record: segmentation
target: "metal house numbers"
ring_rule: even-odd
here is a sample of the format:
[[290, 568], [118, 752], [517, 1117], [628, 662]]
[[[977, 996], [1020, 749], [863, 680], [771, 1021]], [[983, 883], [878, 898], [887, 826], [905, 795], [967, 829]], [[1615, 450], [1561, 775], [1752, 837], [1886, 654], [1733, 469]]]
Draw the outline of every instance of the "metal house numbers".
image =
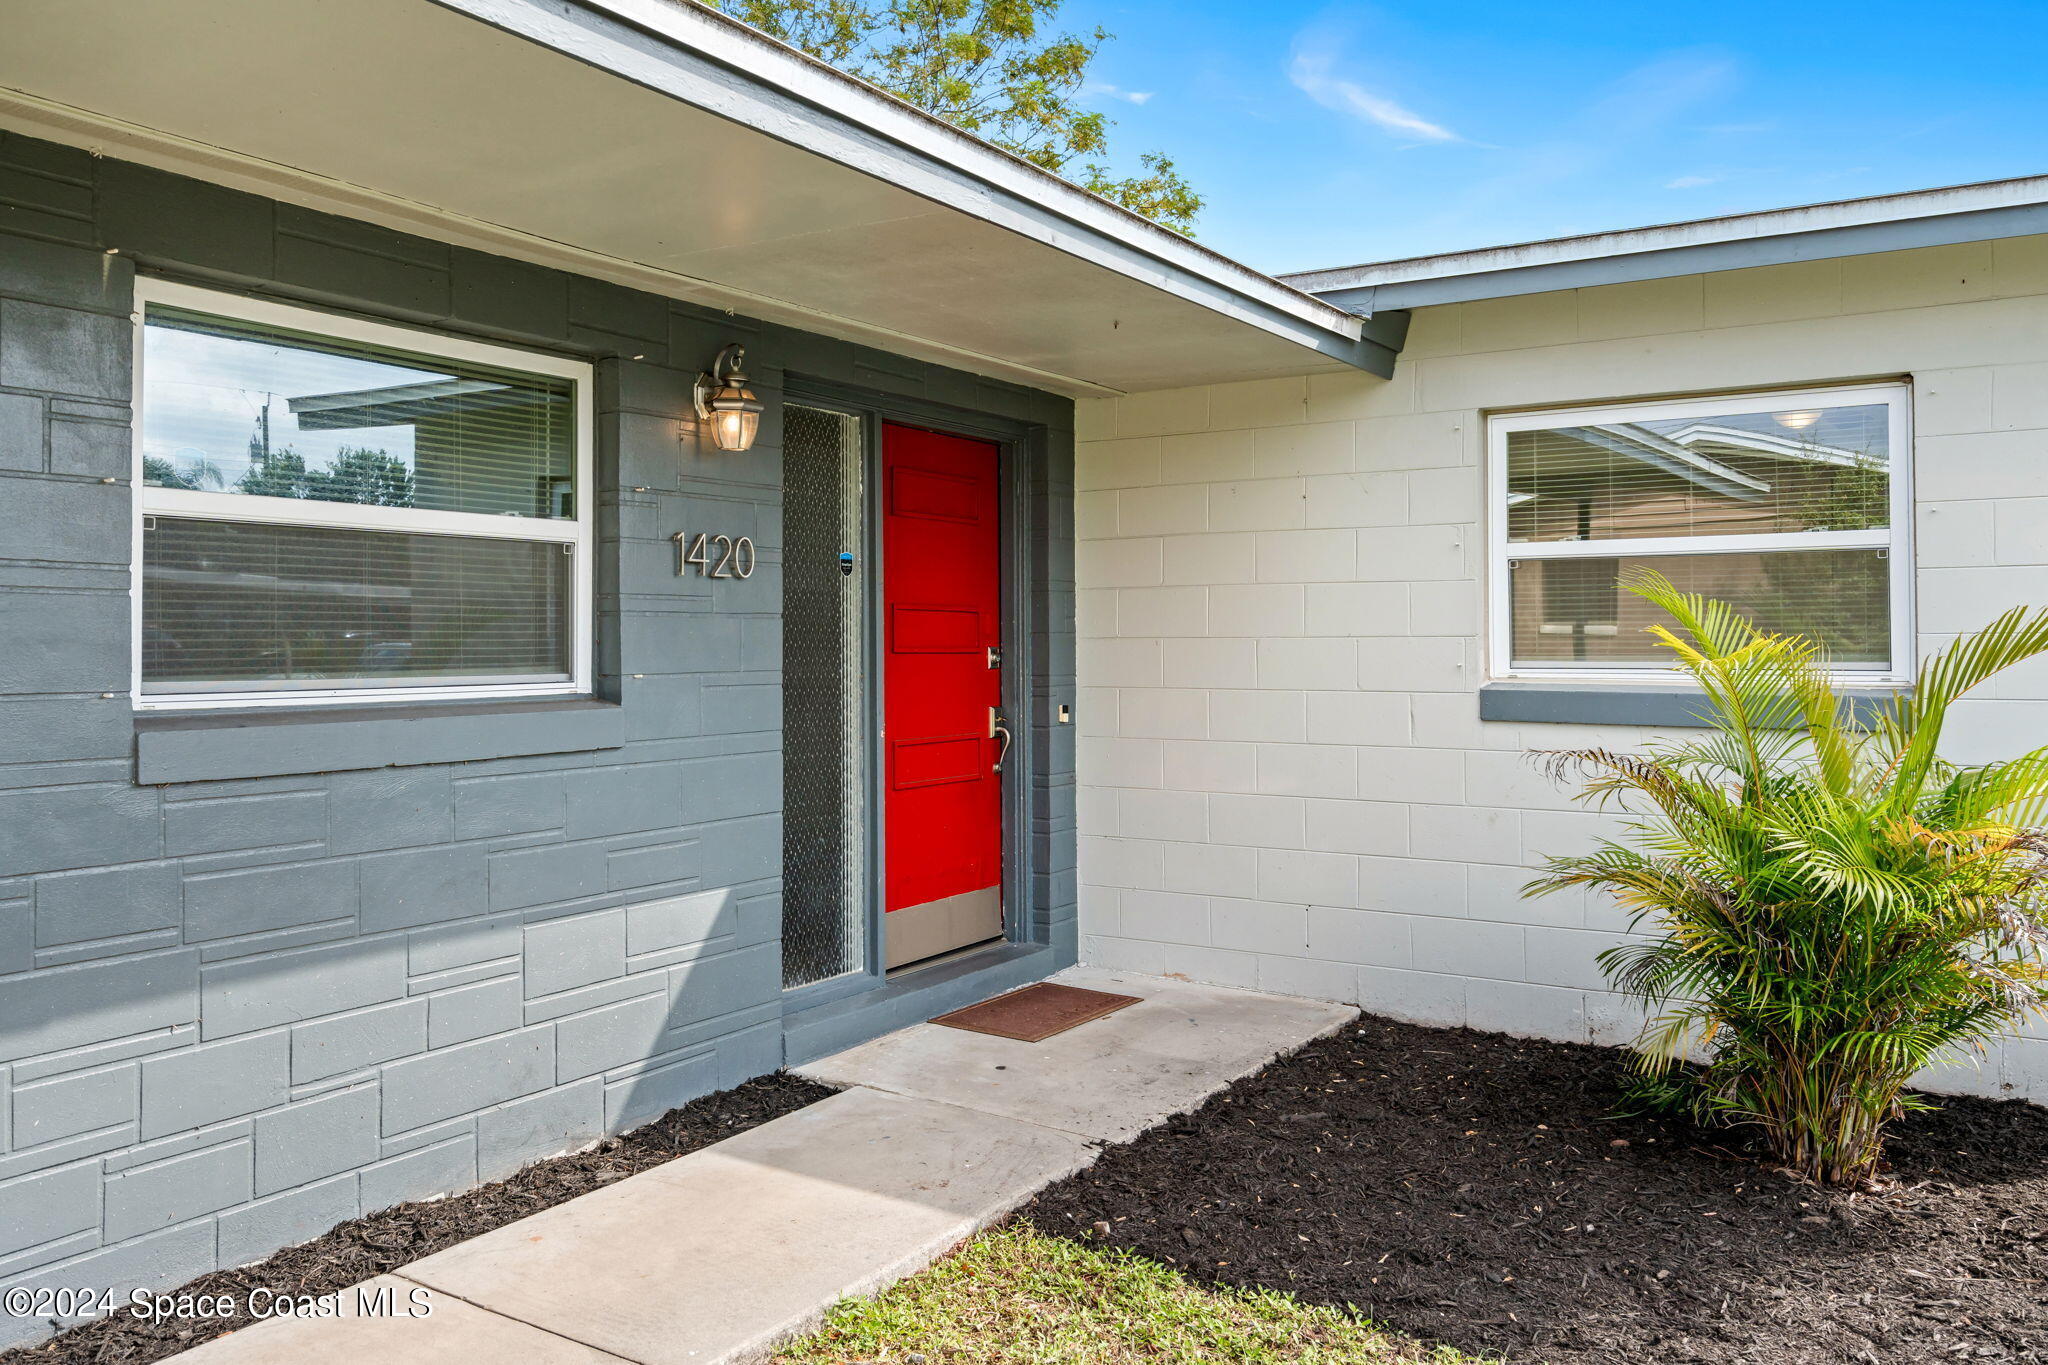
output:
[[750, 536], [733, 537], [728, 535], [699, 532], [692, 537], [689, 532], [679, 531], [673, 535], [677, 555], [676, 576], [686, 576], [694, 565], [698, 576], [719, 579], [748, 579], [753, 572], [756, 564], [755, 546]]

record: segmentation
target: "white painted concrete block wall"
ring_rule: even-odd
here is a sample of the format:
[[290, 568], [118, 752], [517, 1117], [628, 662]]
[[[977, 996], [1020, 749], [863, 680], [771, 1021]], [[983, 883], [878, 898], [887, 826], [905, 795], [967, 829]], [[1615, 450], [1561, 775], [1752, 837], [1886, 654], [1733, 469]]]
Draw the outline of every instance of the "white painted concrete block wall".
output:
[[[1472, 303], [1421, 311], [1391, 382], [1345, 372], [1137, 394], [1081, 404], [1078, 479], [1082, 954], [1084, 962], [1351, 1002], [1398, 1017], [1568, 1039], [1622, 1042], [1636, 1026], [1628, 1007], [1606, 992], [1593, 955], [1623, 935], [1626, 917], [1600, 898], [1521, 899], [1518, 889], [1541, 854], [1582, 849], [1607, 823], [1547, 784], [1523, 757], [1528, 749], [1642, 742], [1643, 729], [1481, 723], [1484, 415], [1492, 409], [1910, 375], [1915, 399], [1918, 614], [1925, 649], [2017, 602], [2048, 603], [2048, 238], [2036, 237]], [[2048, 666], [2017, 673], [1955, 717], [1951, 750], [1964, 759], [2048, 742]], [[1983, 1068], [1945, 1072], [1941, 1087], [2048, 1099], [2048, 1031], [2000, 1046]]]

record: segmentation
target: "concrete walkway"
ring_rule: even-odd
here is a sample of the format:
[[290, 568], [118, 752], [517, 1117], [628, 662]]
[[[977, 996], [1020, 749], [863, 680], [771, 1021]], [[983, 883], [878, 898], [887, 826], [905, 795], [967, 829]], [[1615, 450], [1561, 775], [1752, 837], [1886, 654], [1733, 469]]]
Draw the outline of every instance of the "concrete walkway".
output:
[[1190, 1106], [1269, 1060], [1341, 1025], [1356, 1012], [1338, 1006], [1123, 973], [1073, 968], [1056, 980], [1145, 997], [1142, 1003], [1034, 1045], [921, 1023], [801, 1069], [804, 1074], [847, 1089], [828, 1100], [411, 1264], [376, 1281], [403, 1313], [410, 1297], [432, 1305], [430, 1316], [355, 1314], [340, 1318], [265, 1322], [185, 1354], [192, 1365], [363, 1365], [365, 1361], [457, 1365], [504, 1360], [543, 1365], [710, 1365], [759, 1359], [843, 1296], [872, 1292], [919, 1268], [1050, 1183], [1088, 1164], [1101, 1140], [1124, 1140]]

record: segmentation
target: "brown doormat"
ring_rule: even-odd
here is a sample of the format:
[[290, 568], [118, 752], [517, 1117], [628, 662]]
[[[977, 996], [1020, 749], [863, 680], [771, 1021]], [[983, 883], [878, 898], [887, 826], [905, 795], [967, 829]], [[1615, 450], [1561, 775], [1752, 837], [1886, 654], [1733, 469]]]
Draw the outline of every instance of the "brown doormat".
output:
[[1027, 1042], [1038, 1042], [1136, 1003], [1142, 998], [1102, 992], [1051, 983], [1040, 983], [931, 1019], [931, 1023]]

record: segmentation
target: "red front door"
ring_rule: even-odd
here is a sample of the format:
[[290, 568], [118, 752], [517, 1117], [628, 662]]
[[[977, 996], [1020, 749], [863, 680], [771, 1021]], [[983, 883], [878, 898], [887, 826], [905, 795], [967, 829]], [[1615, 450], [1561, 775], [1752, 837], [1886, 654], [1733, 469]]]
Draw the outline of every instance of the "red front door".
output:
[[885, 961], [891, 968], [1002, 935], [1001, 739], [990, 733], [1002, 703], [1000, 652], [1002, 646], [1000, 504], [996, 445], [885, 423], [882, 454], [883, 502], [884, 745], [886, 794]]

